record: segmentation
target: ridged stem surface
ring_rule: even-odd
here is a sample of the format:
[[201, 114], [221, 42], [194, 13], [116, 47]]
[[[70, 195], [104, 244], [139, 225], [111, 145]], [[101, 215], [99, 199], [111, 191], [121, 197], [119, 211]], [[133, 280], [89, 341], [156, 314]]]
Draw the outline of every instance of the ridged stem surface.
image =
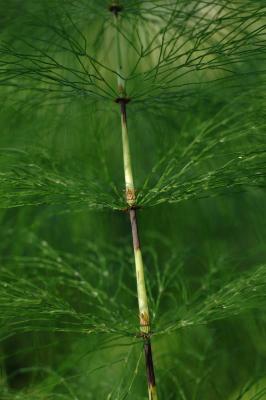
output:
[[122, 48], [121, 48], [119, 28], [121, 8], [114, 8], [110, 11], [113, 11], [116, 27], [117, 61], [117, 75], [118, 93], [119, 97], [116, 101], [120, 104], [121, 118], [122, 143], [125, 183], [125, 195], [128, 206], [131, 226], [135, 264], [137, 287], [140, 327], [140, 332], [144, 342], [144, 350], [148, 388], [149, 400], [158, 400], [156, 385], [150, 336], [151, 335], [148, 302], [145, 281], [144, 268], [137, 223], [137, 211], [135, 207], [136, 196], [132, 168], [127, 121], [127, 115], [126, 108], [129, 101], [126, 94], [125, 82], [123, 78]]

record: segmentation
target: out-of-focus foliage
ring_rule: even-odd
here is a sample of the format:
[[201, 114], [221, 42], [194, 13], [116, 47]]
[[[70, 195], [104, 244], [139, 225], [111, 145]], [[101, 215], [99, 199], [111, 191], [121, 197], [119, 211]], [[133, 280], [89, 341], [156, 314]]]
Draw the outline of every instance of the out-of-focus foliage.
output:
[[[123, 75], [130, 100], [128, 104], [128, 122], [147, 283], [152, 319], [154, 358], [160, 399], [181, 400], [262, 400], [266, 398], [265, 369], [266, 293], [265, 238], [266, 233], [265, 182], [265, 4], [257, 0], [152, 1], [122, 0], [120, 36], [123, 49]], [[107, 1], [75, 0], [23, 1], [11, 0], [0, 10], [0, 78], [2, 106], [0, 112], [0, 200], [1, 214], [0, 321], [0, 397], [5, 400], [90, 399], [146, 399], [146, 389], [141, 340], [138, 333], [137, 301], [133, 260], [124, 193], [119, 109], [116, 103], [117, 83], [115, 38], [117, 29]]]

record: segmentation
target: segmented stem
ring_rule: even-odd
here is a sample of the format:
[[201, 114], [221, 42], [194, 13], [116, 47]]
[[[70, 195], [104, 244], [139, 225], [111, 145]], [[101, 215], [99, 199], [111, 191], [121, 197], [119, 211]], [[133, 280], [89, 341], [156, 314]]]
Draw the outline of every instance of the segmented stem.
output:
[[134, 207], [136, 198], [133, 176], [128, 132], [127, 121], [127, 115], [126, 108], [129, 101], [126, 94], [125, 82], [123, 78], [122, 61], [122, 49], [120, 41], [119, 23], [122, 7], [116, 3], [109, 7], [114, 16], [116, 27], [117, 61], [117, 75], [118, 93], [119, 97], [115, 101], [120, 104], [123, 156], [124, 165], [125, 185], [126, 190], [125, 194], [126, 200], [129, 207], [129, 213], [131, 225], [132, 235], [135, 263], [139, 312], [140, 326], [140, 330], [144, 343], [144, 351], [146, 367], [149, 400], [158, 400], [157, 394], [153, 361], [150, 334], [151, 336], [148, 302], [145, 281], [144, 268], [137, 223], [137, 209]]

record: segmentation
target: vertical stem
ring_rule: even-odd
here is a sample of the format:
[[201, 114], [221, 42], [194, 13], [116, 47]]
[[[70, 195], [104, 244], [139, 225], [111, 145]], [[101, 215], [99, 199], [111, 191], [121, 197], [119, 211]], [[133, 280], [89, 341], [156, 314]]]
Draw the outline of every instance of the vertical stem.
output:
[[126, 199], [129, 206], [133, 206], [135, 202], [135, 192], [133, 176], [131, 161], [131, 156], [130, 149], [128, 132], [127, 123], [126, 104], [127, 100], [124, 99], [119, 100], [121, 113], [121, 121], [122, 141], [123, 153], [124, 171], [125, 179]]
[[125, 83], [122, 74], [122, 54], [120, 41], [119, 24], [119, 20], [122, 7], [115, 3], [108, 9], [113, 13], [116, 26], [117, 62], [117, 80], [119, 97], [116, 101], [120, 104], [123, 156], [126, 194], [126, 200], [129, 207], [129, 213], [131, 225], [135, 264], [139, 313], [140, 327], [140, 331], [144, 344], [144, 350], [148, 388], [149, 400], [158, 400], [157, 394], [151, 344], [150, 335], [151, 337], [149, 310], [145, 281], [144, 268], [138, 231], [137, 216], [137, 209], [134, 207], [136, 198], [133, 176], [128, 132], [126, 106], [129, 100], [126, 95]]
[[133, 244], [135, 261], [136, 273], [137, 285], [138, 303], [139, 307], [140, 329], [144, 336], [150, 334], [150, 322], [148, 304], [145, 283], [144, 268], [141, 249], [140, 244], [138, 232], [137, 217], [136, 210], [131, 208], [129, 211], [131, 224]]
[[123, 72], [122, 53], [122, 51], [120, 43], [119, 21], [119, 11], [115, 11], [114, 15], [116, 27], [116, 40], [117, 60], [117, 79], [119, 96], [124, 97], [125, 95], [125, 82], [122, 76]]
[[151, 332], [150, 327], [150, 321], [148, 303], [145, 283], [144, 268], [141, 249], [138, 231], [137, 216], [137, 210], [132, 206], [129, 210], [131, 224], [133, 245], [134, 251], [137, 286], [138, 304], [139, 308], [140, 330], [144, 343], [144, 351], [146, 367], [147, 380], [148, 388], [149, 400], [158, 400], [157, 393], [153, 361], [151, 343], [150, 336]]

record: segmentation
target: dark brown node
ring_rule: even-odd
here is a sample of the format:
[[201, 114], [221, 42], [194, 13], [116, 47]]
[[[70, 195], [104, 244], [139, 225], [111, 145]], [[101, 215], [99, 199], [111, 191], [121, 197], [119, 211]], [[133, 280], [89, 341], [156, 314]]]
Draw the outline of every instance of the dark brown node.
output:
[[121, 113], [123, 118], [123, 122], [126, 126], [127, 120], [126, 107], [127, 103], [131, 100], [129, 98], [123, 97], [124, 98], [120, 98], [116, 99], [116, 102], [120, 105]]
[[139, 205], [134, 205], [130, 206], [130, 205], [124, 208], [119, 209], [119, 211], [126, 212], [128, 212], [133, 209], [134, 210], [140, 210], [142, 207]]
[[141, 332], [138, 332], [133, 336], [138, 339], [142, 339], [143, 340], [143, 344], [144, 343], [151, 338], [152, 334], [153, 333], [149, 332], [148, 333], [140, 331]]
[[113, 13], [116, 17], [121, 11], [122, 13], [123, 7], [121, 5], [114, 3], [112, 4], [108, 7], [109, 11]]
[[126, 97], [119, 97], [115, 99], [115, 102], [119, 104], [126, 104], [130, 102], [131, 100], [130, 98]]

